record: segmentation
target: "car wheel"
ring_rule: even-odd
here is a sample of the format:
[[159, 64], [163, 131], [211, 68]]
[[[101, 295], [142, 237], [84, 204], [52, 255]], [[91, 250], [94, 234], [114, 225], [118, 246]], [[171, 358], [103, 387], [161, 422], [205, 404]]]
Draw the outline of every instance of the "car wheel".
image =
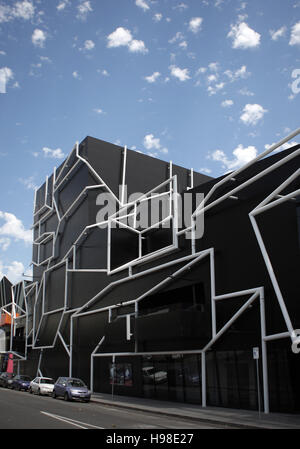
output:
[[67, 393], [65, 393], [64, 398], [65, 401], [69, 401], [69, 397]]
[[33, 392], [31, 386], [29, 389], [29, 393], [32, 394]]
[[54, 398], [56, 398], [56, 394], [54, 390], [52, 393], [52, 398], [56, 399]]
[[38, 395], [41, 395], [40, 387], [37, 392]]

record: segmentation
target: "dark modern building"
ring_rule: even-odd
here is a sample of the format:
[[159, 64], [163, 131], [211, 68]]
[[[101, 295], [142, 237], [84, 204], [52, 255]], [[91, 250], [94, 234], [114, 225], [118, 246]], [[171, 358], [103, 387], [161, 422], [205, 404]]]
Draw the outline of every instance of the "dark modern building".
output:
[[242, 168], [217, 179], [88, 136], [82, 143], [76, 144], [69, 156], [36, 192], [34, 210], [33, 279], [13, 286], [4, 277], [0, 283], [0, 305], [1, 309], [0, 348], [2, 369], [6, 368], [9, 353], [13, 356], [15, 367], [25, 374], [57, 377], [70, 375], [82, 378], [94, 392], [162, 399], [213, 406], [300, 413], [300, 355], [298, 348], [300, 329], [299, 275], [300, 215], [300, 144], [276, 153], [276, 145]]

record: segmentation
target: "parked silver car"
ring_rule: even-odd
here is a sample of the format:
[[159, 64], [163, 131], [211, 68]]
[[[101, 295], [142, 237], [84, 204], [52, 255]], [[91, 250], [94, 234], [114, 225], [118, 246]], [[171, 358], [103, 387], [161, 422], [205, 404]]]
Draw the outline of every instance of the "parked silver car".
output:
[[31, 381], [29, 388], [29, 392], [41, 395], [51, 395], [53, 391], [55, 381], [51, 378], [43, 377], [37, 377]]

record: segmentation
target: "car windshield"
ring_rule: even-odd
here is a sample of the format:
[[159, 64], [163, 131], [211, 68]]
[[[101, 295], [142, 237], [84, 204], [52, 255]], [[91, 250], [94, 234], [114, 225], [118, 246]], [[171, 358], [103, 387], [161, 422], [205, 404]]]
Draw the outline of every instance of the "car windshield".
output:
[[20, 380], [25, 381], [31, 381], [31, 378], [29, 376], [21, 375], [20, 378]]
[[44, 379], [40, 379], [40, 383], [43, 384], [53, 384], [55, 383], [53, 379], [48, 378], [48, 379], [46, 378], [42, 378]]
[[81, 380], [77, 379], [73, 379], [69, 381], [68, 380], [68, 385], [74, 387], [85, 387], [85, 385]]

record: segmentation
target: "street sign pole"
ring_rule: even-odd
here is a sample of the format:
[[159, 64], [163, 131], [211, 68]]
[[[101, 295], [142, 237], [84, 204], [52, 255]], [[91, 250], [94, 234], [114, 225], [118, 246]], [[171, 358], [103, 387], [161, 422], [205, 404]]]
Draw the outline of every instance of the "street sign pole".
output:
[[254, 347], [253, 350], [253, 358], [256, 362], [256, 369], [257, 387], [258, 403], [259, 419], [261, 415], [261, 403], [260, 386], [259, 367], [259, 347]]

